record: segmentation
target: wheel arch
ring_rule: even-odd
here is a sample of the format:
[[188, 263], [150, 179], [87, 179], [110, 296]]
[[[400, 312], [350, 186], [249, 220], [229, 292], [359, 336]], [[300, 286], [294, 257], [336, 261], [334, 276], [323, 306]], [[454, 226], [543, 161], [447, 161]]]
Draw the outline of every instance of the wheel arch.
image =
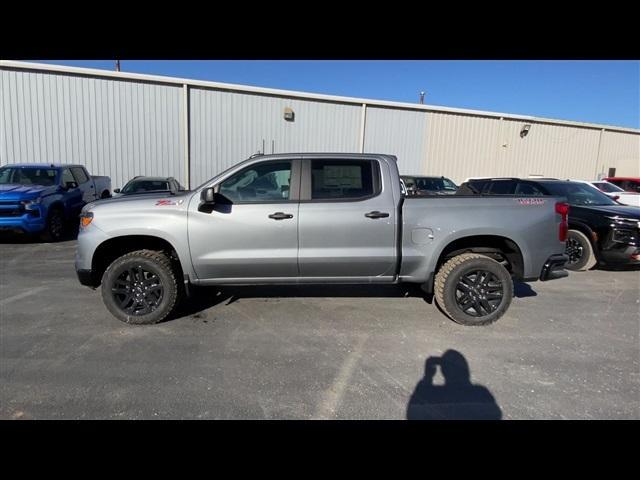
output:
[[180, 257], [177, 250], [172, 243], [165, 239], [154, 235], [125, 235], [110, 238], [101, 243], [94, 251], [91, 264], [92, 278], [94, 285], [97, 286], [101, 283], [102, 276], [109, 265], [116, 259], [128, 253], [138, 250], [148, 249], [166, 252], [171, 260], [177, 274], [182, 281], [184, 261]]
[[525, 270], [524, 257], [520, 245], [511, 238], [499, 235], [468, 235], [452, 240], [442, 248], [438, 254], [437, 260], [432, 271], [429, 275], [427, 282], [423, 288], [429, 293], [433, 293], [433, 286], [435, 275], [444, 263], [455, 256], [465, 253], [475, 253], [482, 254], [497, 260], [501, 257], [506, 263], [505, 267], [512, 275], [518, 279], [523, 279]]

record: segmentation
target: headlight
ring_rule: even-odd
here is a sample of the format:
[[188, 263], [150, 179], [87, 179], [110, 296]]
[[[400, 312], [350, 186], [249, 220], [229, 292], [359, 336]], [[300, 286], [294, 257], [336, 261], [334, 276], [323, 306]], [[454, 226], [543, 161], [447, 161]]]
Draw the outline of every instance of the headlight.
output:
[[93, 212], [82, 212], [80, 215], [80, 226], [81, 228], [85, 228], [89, 226], [93, 219]]
[[40, 204], [40, 197], [38, 197], [31, 200], [28, 200], [20, 201], [20, 204], [24, 206], [25, 208], [29, 208], [36, 205]]

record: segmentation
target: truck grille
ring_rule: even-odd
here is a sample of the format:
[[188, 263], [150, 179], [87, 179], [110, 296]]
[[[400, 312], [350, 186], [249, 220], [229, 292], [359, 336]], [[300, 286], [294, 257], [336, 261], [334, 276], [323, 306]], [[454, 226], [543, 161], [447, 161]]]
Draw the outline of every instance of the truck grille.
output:
[[24, 207], [18, 203], [14, 202], [0, 202], [0, 217], [17, 217], [23, 215], [25, 212]]

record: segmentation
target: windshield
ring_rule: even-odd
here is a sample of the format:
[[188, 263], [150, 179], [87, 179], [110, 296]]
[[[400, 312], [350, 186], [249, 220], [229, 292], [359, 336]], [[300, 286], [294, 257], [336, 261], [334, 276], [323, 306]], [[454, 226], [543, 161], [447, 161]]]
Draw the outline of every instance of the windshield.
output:
[[0, 170], [0, 184], [38, 185], [43, 186], [51, 186], [56, 185], [57, 171], [58, 170], [52, 169], [29, 167], [2, 167]]
[[453, 182], [446, 178], [421, 178], [419, 177], [415, 179], [415, 186], [418, 190], [425, 191], [457, 191], [457, 186]]
[[594, 182], [593, 185], [597, 187], [600, 190], [607, 193], [612, 193], [623, 192], [625, 191], [621, 188], [617, 186], [607, 182]]
[[565, 196], [569, 204], [578, 206], [583, 205], [599, 206], [620, 205], [595, 188], [588, 185], [575, 182], [564, 182], [550, 183], [550, 182], [543, 185], [550, 191], [552, 195], [561, 196]]
[[139, 180], [131, 181], [125, 185], [120, 193], [126, 194], [165, 191], [170, 190], [169, 185], [167, 181], [159, 180]]

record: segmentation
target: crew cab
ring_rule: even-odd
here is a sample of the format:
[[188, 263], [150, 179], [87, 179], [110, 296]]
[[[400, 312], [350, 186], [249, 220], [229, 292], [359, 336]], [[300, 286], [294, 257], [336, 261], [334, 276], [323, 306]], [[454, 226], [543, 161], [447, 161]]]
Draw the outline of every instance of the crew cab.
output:
[[624, 190], [616, 185], [603, 180], [601, 181], [596, 180], [594, 181], [590, 181], [572, 180], [575, 181], [582, 182], [591, 185], [618, 203], [625, 205], [640, 207], [640, 193], [636, 192], [628, 192]]
[[126, 195], [155, 194], [162, 192], [175, 192], [184, 191], [185, 189], [174, 177], [159, 177], [137, 176], [127, 182], [122, 189], [116, 188], [113, 196], [115, 198]]
[[321, 284], [395, 284], [403, 282], [419, 283], [451, 319], [464, 325], [487, 325], [505, 314], [513, 295], [513, 277], [524, 281], [549, 280], [566, 276], [565, 265], [566, 205], [555, 199], [454, 196], [406, 197], [401, 193], [401, 181], [394, 155], [304, 153], [256, 156], [238, 164], [191, 191], [107, 199], [83, 207], [75, 266], [80, 283], [95, 288], [101, 285], [103, 302], [113, 315], [126, 323], [149, 324], [165, 319], [192, 285]]
[[621, 188], [627, 192], [631, 192], [640, 193], [640, 177], [607, 177], [602, 180], [607, 181]]
[[62, 238], [71, 221], [76, 221], [83, 206], [97, 199], [109, 197], [111, 185], [109, 177], [91, 176], [82, 165], [58, 164], [11, 164], [0, 167], [0, 229], [20, 231], [26, 233], [40, 233], [44, 240], [55, 241]]
[[566, 198], [570, 206], [568, 218], [569, 229], [566, 246], [569, 259], [566, 269], [581, 271], [590, 269], [597, 264], [615, 265], [640, 265], [640, 208], [622, 205], [609, 197], [590, 184], [575, 181], [552, 179], [493, 178], [473, 180], [463, 183], [456, 194], [495, 195], [528, 195], [534, 197], [552, 196]]
[[419, 196], [440, 195], [455, 194], [458, 187], [453, 181], [443, 176], [437, 177], [431, 176], [402, 175], [401, 179], [404, 183], [408, 196]]

